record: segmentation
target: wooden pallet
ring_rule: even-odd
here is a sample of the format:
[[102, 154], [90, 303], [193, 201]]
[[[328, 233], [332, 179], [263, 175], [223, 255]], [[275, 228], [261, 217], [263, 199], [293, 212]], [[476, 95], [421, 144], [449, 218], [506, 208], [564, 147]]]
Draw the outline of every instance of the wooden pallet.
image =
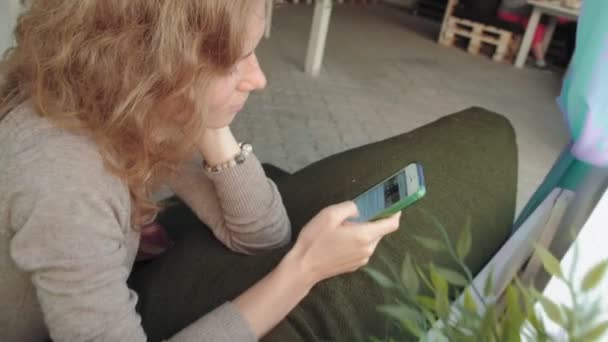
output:
[[465, 47], [468, 52], [475, 55], [479, 55], [483, 54], [488, 55], [495, 61], [500, 62], [507, 62], [511, 61], [518, 46], [519, 38], [509, 31], [480, 23], [452, 16], [446, 19], [446, 26], [441, 35], [438, 43], [448, 46], [458, 46], [458, 43], [464, 41]]

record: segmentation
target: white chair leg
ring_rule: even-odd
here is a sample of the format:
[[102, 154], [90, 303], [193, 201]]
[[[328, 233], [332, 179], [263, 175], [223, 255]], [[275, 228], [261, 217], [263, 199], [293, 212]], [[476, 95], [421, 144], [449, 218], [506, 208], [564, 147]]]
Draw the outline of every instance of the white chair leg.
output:
[[313, 76], [318, 76], [321, 68], [325, 46], [332, 9], [332, 0], [317, 0], [315, 6], [313, 19], [307, 52], [307, 55], [305, 65], [305, 72]]
[[272, 25], [272, 18], [273, 14], [274, 0], [266, 0], [266, 20], [265, 33], [265, 37], [266, 39], [270, 38]]

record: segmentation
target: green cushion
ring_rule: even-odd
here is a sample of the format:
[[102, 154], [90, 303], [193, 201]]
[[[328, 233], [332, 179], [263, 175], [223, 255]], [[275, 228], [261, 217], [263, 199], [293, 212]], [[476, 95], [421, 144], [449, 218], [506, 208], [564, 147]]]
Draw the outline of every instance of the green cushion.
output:
[[[467, 263], [475, 274], [481, 269], [509, 236], [514, 216], [517, 178], [517, 152], [513, 128], [504, 117], [480, 108], [470, 108], [394, 138], [354, 149], [319, 161], [291, 175], [279, 178], [277, 182], [294, 228], [295, 237], [303, 225], [324, 206], [352, 198], [411, 162], [420, 162], [424, 168], [427, 185], [427, 196], [403, 213], [400, 230], [384, 239], [370, 263], [372, 267], [386, 269], [386, 263], [400, 265], [406, 252], [421, 264], [430, 262], [449, 267], [454, 266], [445, 253], [430, 253], [419, 246], [412, 238], [413, 234], [438, 238], [438, 232], [420, 209], [430, 213], [445, 225], [451, 238], [455, 240], [469, 216], [472, 220], [473, 244]], [[169, 336], [226, 300], [232, 299], [270, 271], [290, 247], [250, 257], [232, 253], [218, 243], [185, 206], [177, 206], [166, 212], [160, 221], [176, 236], [176, 245], [161, 258], [138, 268], [129, 282], [140, 295], [139, 311], [142, 315], [144, 328], [152, 341]], [[385, 317], [375, 311], [376, 306], [392, 301], [389, 295], [361, 271], [323, 281], [272, 331], [265, 337], [264, 341], [347, 341], [368, 340], [369, 335], [384, 336], [387, 326]]]

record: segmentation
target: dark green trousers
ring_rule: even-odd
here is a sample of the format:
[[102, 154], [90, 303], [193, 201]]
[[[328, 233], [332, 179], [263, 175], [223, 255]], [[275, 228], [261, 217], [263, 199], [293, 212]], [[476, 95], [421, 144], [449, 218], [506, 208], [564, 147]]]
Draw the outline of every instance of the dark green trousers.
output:
[[[483, 267], [509, 236], [514, 214], [517, 177], [517, 152], [513, 128], [504, 117], [479, 108], [471, 108], [405, 134], [338, 154], [319, 161], [291, 175], [282, 175], [273, 169], [269, 170], [280, 190], [294, 229], [294, 242], [302, 226], [325, 206], [350, 199], [412, 162], [420, 162], [424, 168], [428, 194], [413, 206], [405, 210], [400, 229], [382, 240], [369, 266], [385, 270], [388, 262], [399, 267], [407, 252], [420, 264], [431, 262], [448, 267], [455, 266], [446, 253], [431, 253], [420, 246], [412, 239], [412, 235], [420, 235], [439, 239], [439, 235], [425, 212], [430, 213], [445, 225], [451, 238], [455, 240], [468, 218], [472, 219], [473, 244], [467, 263], [474, 274]], [[177, 243], [160, 258], [134, 268], [129, 284], [140, 295], [138, 308], [146, 331], [151, 341], [167, 338], [227, 300], [233, 299], [273, 269], [291, 246], [253, 256], [238, 255], [225, 248], [185, 205], [176, 205], [162, 214], [160, 220]], [[391, 294], [378, 286], [363, 271], [331, 278], [315, 286], [311, 292], [264, 340], [271, 341], [349, 341], [368, 340], [370, 336], [385, 336], [388, 322], [374, 308], [391, 301]]]

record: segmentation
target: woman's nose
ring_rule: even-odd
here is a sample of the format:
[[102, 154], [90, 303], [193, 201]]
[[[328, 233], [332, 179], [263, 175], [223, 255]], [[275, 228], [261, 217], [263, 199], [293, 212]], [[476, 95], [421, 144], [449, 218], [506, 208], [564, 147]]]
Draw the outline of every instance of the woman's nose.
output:
[[266, 77], [260, 66], [256, 55], [252, 54], [245, 62], [245, 71], [243, 75], [241, 80], [238, 85], [238, 90], [244, 92], [250, 92], [263, 89], [266, 87], [267, 81]]

